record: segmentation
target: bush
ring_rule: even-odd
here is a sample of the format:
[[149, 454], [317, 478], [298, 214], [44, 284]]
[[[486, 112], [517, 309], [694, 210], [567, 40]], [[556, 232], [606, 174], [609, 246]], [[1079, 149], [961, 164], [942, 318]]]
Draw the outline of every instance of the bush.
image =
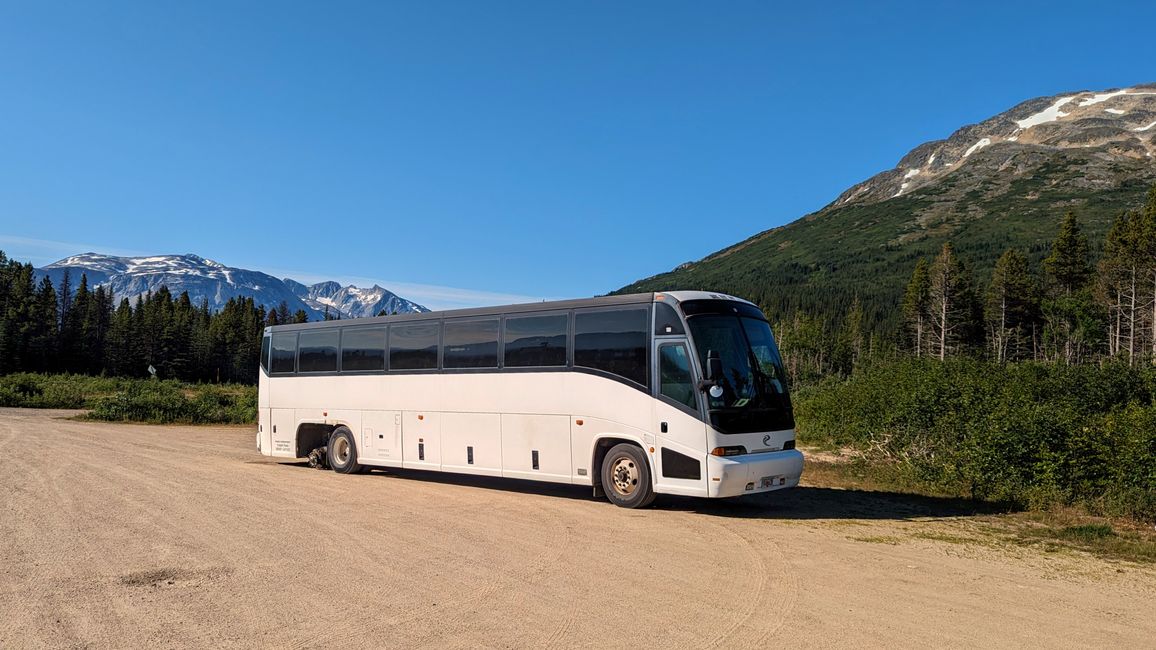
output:
[[948, 360], [906, 359], [869, 367], [844, 380], [829, 380], [796, 392], [795, 408], [801, 442], [826, 446], [853, 446], [871, 460], [893, 464], [926, 489], [1037, 508], [1059, 503], [1080, 503], [1097, 512], [1156, 520], [1156, 376], [1153, 368], [1130, 368], [1117, 362], [1103, 366], [1067, 366], [1031, 363], [1002, 365], [971, 359]]
[[246, 424], [256, 422], [256, 389], [252, 387], [203, 385], [188, 386], [172, 380], [135, 382], [113, 395], [94, 400], [89, 418], [107, 421], [202, 424], [219, 423]]
[[217, 423], [248, 424], [256, 422], [257, 404], [256, 386], [188, 384], [172, 380], [164, 381], [68, 375], [43, 375], [21, 373], [0, 377], [0, 405], [8, 407], [90, 409], [89, 417], [97, 420], [131, 422], [208, 424]]

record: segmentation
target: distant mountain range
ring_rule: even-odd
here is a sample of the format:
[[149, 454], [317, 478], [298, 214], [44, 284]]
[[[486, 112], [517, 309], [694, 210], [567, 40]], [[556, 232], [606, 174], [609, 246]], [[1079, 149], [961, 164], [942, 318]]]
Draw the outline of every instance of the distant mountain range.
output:
[[288, 278], [280, 279], [261, 272], [231, 267], [192, 254], [139, 257], [119, 257], [90, 253], [67, 257], [37, 270], [38, 276], [48, 276], [58, 288], [66, 270], [70, 273], [73, 288], [79, 283], [82, 274], [87, 276], [90, 287], [102, 285], [112, 292], [116, 300], [136, 297], [165, 286], [175, 295], [187, 291], [194, 305], [207, 299], [210, 309], [219, 310], [230, 298], [251, 297], [256, 303], [272, 310], [285, 301], [291, 313], [303, 309], [313, 321], [321, 319], [326, 310], [333, 316], [352, 318], [375, 316], [384, 310], [388, 313], [413, 313], [430, 311], [425, 307], [401, 297], [377, 285], [369, 288], [346, 286], [331, 281], [307, 285]]
[[839, 320], [858, 296], [870, 322], [895, 326], [900, 298], [918, 257], [931, 258], [948, 240], [984, 283], [1000, 254], [1009, 247], [1020, 247], [1036, 265], [1043, 258], [1065, 212], [1073, 210], [1084, 226], [1096, 254], [1112, 219], [1123, 210], [1142, 206], [1148, 189], [1156, 182], [1156, 83], [1101, 91], [1079, 91], [1031, 99], [979, 123], [961, 127], [946, 139], [927, 142], [912, 149], [897, 165], [847, 189], [822, 209], [659, 275], [633, 282], [618, 292], [684, 289], [709, 289], [735, 294], [761, 303], [774, 321], [800, 311]]

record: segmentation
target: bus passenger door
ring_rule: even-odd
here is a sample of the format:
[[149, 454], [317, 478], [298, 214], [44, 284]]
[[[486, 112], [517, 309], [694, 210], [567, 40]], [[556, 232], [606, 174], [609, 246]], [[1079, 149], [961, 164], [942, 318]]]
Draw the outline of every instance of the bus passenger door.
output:
[[706, 425], [699, 416], [700, 402], [689, 347], [684, 339], [657, 339], [655, 343], [653, 377], [654, 413], [653, 432], [655, 436], [655, 451], [651, 456], [656, 468], [656, 483], [660, 492], [703, 496], [707, 494], [706, 474]]

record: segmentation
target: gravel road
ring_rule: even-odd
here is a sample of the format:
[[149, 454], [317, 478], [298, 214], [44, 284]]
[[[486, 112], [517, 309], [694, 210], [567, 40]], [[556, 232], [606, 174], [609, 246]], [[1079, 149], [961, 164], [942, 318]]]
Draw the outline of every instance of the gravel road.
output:
[[705, 647], [1056, 646], [1141, 647], [1156, 638], [1156, 572], [1152, 568], [982, 541], [983, 520], [923, 500], [810, 486], [779, 494], [723, 502], [661, 497], [653, 509], [629, 512], [591, 498], [586, 488], [406, 472], [347, 476], [271, 461], [254, 451], [252, 429], [98, 424], [68, 420], [66, 412], [0, 409], [0, 558], [0, 647], [544, 647]]

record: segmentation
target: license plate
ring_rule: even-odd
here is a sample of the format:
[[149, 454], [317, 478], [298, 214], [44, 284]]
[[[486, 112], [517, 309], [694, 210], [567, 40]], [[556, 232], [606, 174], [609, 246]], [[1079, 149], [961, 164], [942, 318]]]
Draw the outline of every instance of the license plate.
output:
[[763, 477], [760, 482], [762, 488], [772, 487], [776, 485], [784, 483], [782, 477]]

